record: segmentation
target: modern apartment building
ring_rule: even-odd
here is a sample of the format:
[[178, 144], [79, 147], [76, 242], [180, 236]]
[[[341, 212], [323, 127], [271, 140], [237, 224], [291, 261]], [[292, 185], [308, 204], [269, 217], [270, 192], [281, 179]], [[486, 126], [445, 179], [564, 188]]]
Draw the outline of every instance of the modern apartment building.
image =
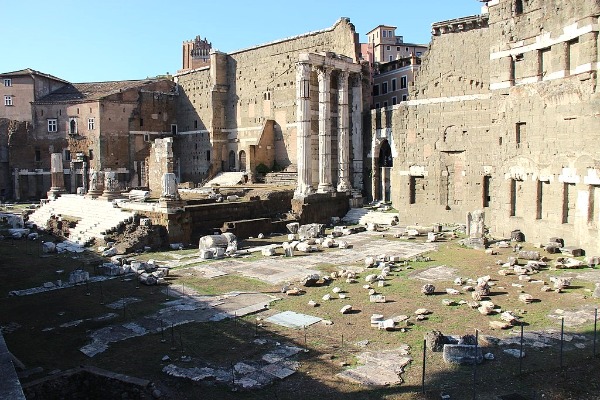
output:
[[404, 42], [403, 36], [397, 36], [395, 32], [396, 27], [388, 25], [380, 25], [367, 33], [368, 43], [361, 43], [361, 56], [363, 60], [368, 61], [371, 68], [372, 93], [371, 100], [371, 108], [377, 108], [391, 106], [408, 99], [409, 88], [419, 67], [421, 56], [429, 49], [427, 45]]

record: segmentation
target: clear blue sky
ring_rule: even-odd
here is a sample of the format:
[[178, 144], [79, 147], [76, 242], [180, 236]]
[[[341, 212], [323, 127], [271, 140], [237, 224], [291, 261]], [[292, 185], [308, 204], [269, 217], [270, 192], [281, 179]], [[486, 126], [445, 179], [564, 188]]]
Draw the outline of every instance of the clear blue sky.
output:
[[30, 68], [74, 82], [87, 82], [144, 78], [168, 72], [174, 73], [181, 68], [181, 43], [198, 35], [205, 37], [220, 51], [228, 52], [332, 26], [341, 17], [349, 17], [359, 33], [361, 42], [366, 42], [365, 33], [380, 24], [397, 26], [396, 34], [403, 35], [406, 42], [425, 43], [430, 42], [430, 27], [433, 22], [481, 13], [481, 3], [476, 0], [403, 0], [378, 1], [338, 0], [302, 0], [298, 1], [272, 0], [177, 0], [167, 1], [145, 0], [1, 0], [0, 11], [4, 41], [0, 53], [0, 72]]

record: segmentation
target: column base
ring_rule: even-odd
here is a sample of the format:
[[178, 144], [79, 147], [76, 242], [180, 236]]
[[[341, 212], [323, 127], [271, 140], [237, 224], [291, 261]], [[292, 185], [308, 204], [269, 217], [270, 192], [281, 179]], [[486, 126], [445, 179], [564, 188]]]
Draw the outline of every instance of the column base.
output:
[[294, 198], [303, 198], [310, 195], [314, 193], [314, 189], [310, 186], [306, 186], [302, 187], [297, 187], [294, 193]]
[[329, 184], [321, 184], [318, 186], [317, 193], [330, 193], [335, 192], [333, 185]]
[[47, 198], [50, 200], [55, 200], [63, 194], [66, 194], [66, 190], [63, 188], [55, 187], [51, 187], [49, 191], [47, 193]]
[[340, 182], [337, 186], [337, 191], [340, 192], [349, 192], [353, 189], [352, 188], [347, 182]]

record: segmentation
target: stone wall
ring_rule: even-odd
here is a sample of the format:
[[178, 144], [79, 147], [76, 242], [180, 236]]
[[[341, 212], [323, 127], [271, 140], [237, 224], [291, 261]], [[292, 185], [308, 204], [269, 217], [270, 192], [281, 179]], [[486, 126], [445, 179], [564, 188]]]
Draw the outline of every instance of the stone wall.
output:
[[[296, 163], [296, 64], [301, 53], [320, 52], [333, 52], [357, 59], [357, 36], [351, 23], [343, 17], [331, 28], [273, 42], [228, 54], [212, 52], [210, 67], [180, 74], [176, 77], [180, 88], [180, 99], [178, 121], [182, 128], [177, 140], [177, 156], [180, 160], [182, 181], [200, 182], [212, 173], [224, 170], [250, 169], [249, 165], [240, 165], [240, 155], [242, 150], [248, 158], [252, 152], [259, 159], [263, 158], [264, 150], [274, 150], [274, 154], [265, 159], [284, 167]], [[257, 147], [268, 121], [273, 121], [273, 142]], [[318, 122], [315, 118], [313, 129], [314, 133], [313, 147], [318, 146]], [[311, 91], [318, 94], [318, 84], [315, 73], [311, 80]], [[316, 95], [310, 107], [318, 110], [318, 100]], [[229, 157], [232, 152], [236, 155], [235, 162], [231, 162]], [[338, 122], [335, 116], [331, 119], [332, 127]], [[337, 99], [332, 91], [332, 99], [335, 103]]]
[[600, 251], [598, 226], [600, 222], [600, 160], [597, 77], [598, 31], [597, 17], [600, 7], [597, 1], [564, 2], [533, 0], [524, 3], [523, 14], [515, 15], [512, 0], [489, 2], [489, 26], [481, 21], [482, 16], [434, 24], [435, 35], [416, 79], [411, 101], [371, 114], [371, 163], [375, 172], [371, 185], [377, 198], [382, 197], [378, 161], [379, 150], [385, 141], [391, 144], [393, 161], [390, 179], [393, 205], [400, 211], [401, 223], [464, 222], [466, 212], [484, 208], [493, 235], [508, 237], [513, 229], [522, 229], [528, 240], [546, 242], [550, 236], [562, 236], [568, 244], [582, 246], [593, 252]]

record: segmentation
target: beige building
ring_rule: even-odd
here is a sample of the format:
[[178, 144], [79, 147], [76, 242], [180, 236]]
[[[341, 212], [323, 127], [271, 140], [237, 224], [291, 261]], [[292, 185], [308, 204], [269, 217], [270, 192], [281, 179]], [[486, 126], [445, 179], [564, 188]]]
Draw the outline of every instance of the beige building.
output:
[[48, 74], [46, 74], [30, 69], [25, 69], [19, 71], [0, 73], [0, 101], [2, 101], [0, 108], [0, 118], [4, 118], [17, 121], [25, 121], [32, 122], [32, 114], [31, 103], [40, 98], [61, 87], [65, 86], [68, 82]]
[[8, 144], [9, 162], [12, 173], [13, 192], [15, 199], [43, 198], [50, 185], [51, 154], [61, 153], [65, 178], [64, 186], [67, 192], [75, 193], [80, 186], [85, 193], [89, 187], [89, 171], [114, 171], [117, 175], [118, 185], [121, 189], [148, 185], [148, 171], [147, 162], [150, 152], [151, 143], [155, 138], [174, 135], [177, 130], [175, 109], [177, 96], [174, 83], [166, 79], [67, 84], [31, 103], [33, 122], [28, 129], [13, 133]]
[[367, 34], [368, 43], [361, 43], [361, 58], [369, 62], [371, 69], [371, 79], [372, 83], [371, 104], [372, 108], [388, 107], [407, 100], [409, 96], [409, 89], [419, 68], [422, 56], [426, 53], [428, 46], [424, 45], [404, 42], [403, 36], [396, 36], [396, 26], [379, 25]]
[[374, 198], [391, 200], [400, 213], [401, 221], [429, 223], [442, 222], [463, 222], [467, 213], [482, 208], [486, 214], [486, 222], [495, 237], [510, 237], [511, 231], [521, 229], [529, 241], [546, 243], [550, 237], [563, 237], [567, 245], [581, 246], [593, 255], [600, 250], [600, 150], [598, 137], [600, 130], [598, 86], [598, 19], [600, 4], [594, 0], [567, 2], [556, 0], [496, 0], [488, 2], [483, 14], [433, 24], [431, 49], [424, 58], [409, 101], [401, 103], [384, 112], [372, 110], [371, 166], [372, 170], [371, 192]]

